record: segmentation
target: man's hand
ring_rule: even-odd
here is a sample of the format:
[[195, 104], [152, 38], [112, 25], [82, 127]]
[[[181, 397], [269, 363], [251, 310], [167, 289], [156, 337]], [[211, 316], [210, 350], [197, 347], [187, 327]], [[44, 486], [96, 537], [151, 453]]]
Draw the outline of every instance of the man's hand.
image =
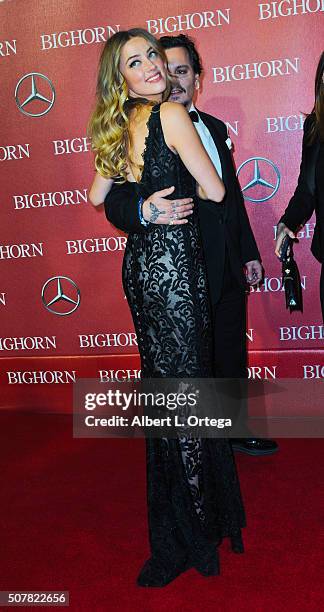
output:
[[259, 260], [254, 260], [250, 261], [245, 264], [246, 272], [246, 279], [249, 285], [254, 285], [258, 284], [261, 280], [263, 271], [262, 266]]
[[285, 224], [281, 222], [281, 223], [278, 224], [277, 229], [277, 236], [276, 240], [275, 253], [278, 258], [280, 258], [282, 243], [287, 233], [290, 238], [295, 239], [296, 237], [295, 233], [290, 230]]
[[143, 203], [142, 210], [143, 218], [148, 221], [154, 224], [168, 224], [175, 225], [186, 224], [188, 221], [186, 217], [192, 214], [194, 204], [192, 198], [187, 198], [172, 200], [166, 198], [174, 191], [174, 186], [171, 187], [154, 193]]

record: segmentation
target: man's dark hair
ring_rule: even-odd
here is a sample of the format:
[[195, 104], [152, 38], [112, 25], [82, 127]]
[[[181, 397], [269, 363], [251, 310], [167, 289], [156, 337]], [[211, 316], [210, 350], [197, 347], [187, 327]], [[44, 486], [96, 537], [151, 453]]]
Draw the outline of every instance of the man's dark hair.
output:
[[202, 71], [202, 66], [200, 58], [195, 46], [194, 42], [186, 35], [181, 34], [177, 36], [164, 36], [160, 37], [159, 41], [165, 50], [172, 48], [178, 47], [182, 47], [186, 49], [188, 53], [191, 66], [192, 66], [194, 73], [200, 75]]

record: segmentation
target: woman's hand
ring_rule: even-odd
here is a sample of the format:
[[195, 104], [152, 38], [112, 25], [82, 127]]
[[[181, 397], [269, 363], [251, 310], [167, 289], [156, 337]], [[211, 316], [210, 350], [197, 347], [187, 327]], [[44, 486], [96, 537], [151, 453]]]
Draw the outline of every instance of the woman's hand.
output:
[[142, 208], [142, 213], [145, 220], [155, 224], [162, 224], [179, 225], [188, 223], [187, 217], [192, 214], [194, 204], [192, 198], [186, 198], [171, 200], [166, 197], [174, 191], [174, 186], [154, 193], [148, 199], [144, 201]]
[[296, 237], [295, 233], [290, 230], [285, 224], [281, 222], [281, 223], [278, 224], [277, 229], [277, 236], [276, 240], [275, 253], [278, 258], [280, 258], [282, 243], [287, 234], [290, 238], [295, 239]]

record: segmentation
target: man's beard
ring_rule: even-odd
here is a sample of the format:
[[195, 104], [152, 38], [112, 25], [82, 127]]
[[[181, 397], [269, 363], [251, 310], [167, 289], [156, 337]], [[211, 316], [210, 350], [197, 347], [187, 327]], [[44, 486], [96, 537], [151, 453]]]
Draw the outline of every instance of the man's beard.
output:
[[[177, 102], [180, 96], [182, 96], [184, 93], [186, 96], [186, 90], [180, 87], [174, 87], [171, 91], [169, 98], [169, 100]], [[181, 104], [186, 105], [189, 103], [189, 99], [186, 97], [182, 102], [181, 100]]]

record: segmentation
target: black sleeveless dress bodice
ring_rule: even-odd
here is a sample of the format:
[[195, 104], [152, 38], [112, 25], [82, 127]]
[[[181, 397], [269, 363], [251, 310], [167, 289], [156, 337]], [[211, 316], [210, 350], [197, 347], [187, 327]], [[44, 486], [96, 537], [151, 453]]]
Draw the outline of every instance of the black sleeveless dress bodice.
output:
[[[197, 211], [186, 224], [177, 226], [151, 224], [145, 233], [129, 234], [123, 262], [123, 286], [133, 318], [140, 353], [142, 378], [164, 377], [175, 378], [196, 378], [213, 377], [211, 340], [212, 336], [206, 271], [202, 251]], [[147, 470], [147, 490], [149, 533], [152, 558], [165, 565], [166, 571], [171, 567], [175, 568], [186, 560], [202, 574], [209, 575], [218, 573], [217, 545], [225, 535], [240, 547], [240, 528], [245, 525], [245, 517], [233, 455], [229, 441], [224, 439], [202, 439], [180, 434], [176, 439], [146, 438]], [[155, 192], [174, 185], [175, 190], [171, 198], [195, 197], [195, 182], [179, 157], [168, 148], [164, 139], [160, 118], [160, 105], [155, 105], [148, 121], [148, 134], [143, 155], [144, 166], [141, 181], [138, 185], [138, 195], [146, 198]]]
[[[184, 226], [156, 225], [152, 224], [146, 233], [129, 235], [124, 262], [123, 277], [125, 293], [129, 301], [136, 329], [141, 360], [142, 376], [187, 377], [211, 376], [210, 343], [211, 334], [204, 264], [202, 257], [197, 219], [196, 215]], [[155, 192], [173, 185], [175, 189], [172, 199], [195, 196], [195, 182], [180, 159], [165, 144], [161, 125], [159, 105], [153, 108], [148, 124], [148, 135], [143, 156], [144, 167], [141, 182], [139, 186], [139, 195], [145, 199]]]

